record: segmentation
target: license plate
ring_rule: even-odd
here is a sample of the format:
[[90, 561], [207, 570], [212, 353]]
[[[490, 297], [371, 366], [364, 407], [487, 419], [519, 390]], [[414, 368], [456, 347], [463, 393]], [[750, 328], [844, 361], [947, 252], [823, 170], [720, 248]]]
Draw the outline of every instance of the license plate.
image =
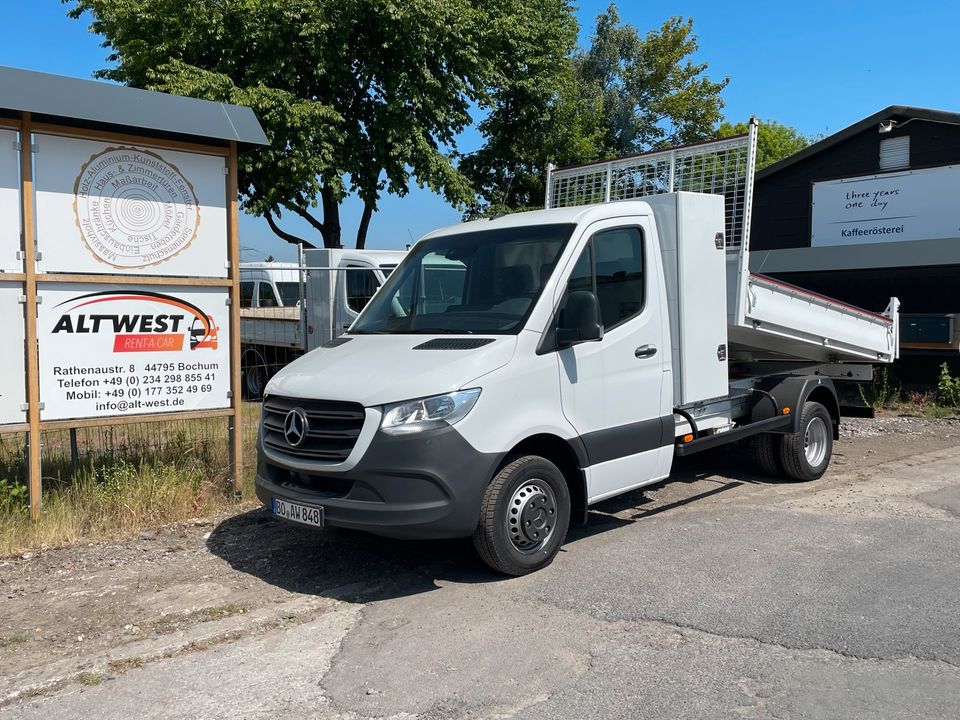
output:
[[278, 517], [288, 520], [304, 524], [318, 527], [322, 527], [324, 522], [324, 511], [323, 507], [305, 505], [277, 498], [273, 498], [272, 503], [272, 511]]

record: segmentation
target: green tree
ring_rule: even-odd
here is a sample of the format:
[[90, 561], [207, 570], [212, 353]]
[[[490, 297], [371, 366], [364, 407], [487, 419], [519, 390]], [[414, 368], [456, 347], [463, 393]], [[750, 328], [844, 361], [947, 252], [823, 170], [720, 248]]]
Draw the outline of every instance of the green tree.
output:
[[641, 152], [653, 148], [696, 142], [712, 136], [716, 125], [722, 118], [723, 101], [720, 94], [728, 83], [728, 78], [716, 83], [705, 76], [707, 63], [693, 63], [691, 58], [699, 48], [691, 19], [673, 17], [665, 21], [660, 28], [641, 36], [637, 28], [621, 22], [615, 5], [611, 5], [597, 19], [589, 49], [576, 55], [573, 60], [576, 79], [585, 101], [598, 104], [604, 133], [602, 153], [612, 156]]
[[568, 7], [562, 0], [541, 0], [532, 9], [520, 0], [229, 0], [62, 0], [71, 3], [70, 14], [78, 19], [86, 10], [92, 14], [91, 31], [102, 36], [115, 66], [97, 74], [128, 85], [253, 106], [272, 144], [240, 157], [241, 201], [248, 212], [264, 216], [276, 234], [294, 243], [302, 240], [279, 227], [278, 221], [285, 211], [304, 218], [321, 236], [326, 247], [341, 245], [339, 204], [348, 193], [356, 193], [365, 205], [357, 236], [357, 246], [363, 246], [369, 221], [383, 192], [406, 195], [411, 182], [428, 187], [456, 205], [474, 196], [470, 182], [453, 164], [456, 135], [472, 122], [471, 106], [488, 107], [491, 89], [504, 84], [511, 62], [499, 52], [515, 43], [522, 46], [539, 18], [537, 6], [553, 11]]
[[[812, 139], [804, 135], [794, 128], [772, 120], [760, 122], [757, 134], [757, 144], [756, 167], [759, 170], [804, 149], [811, 143]], [[721, 138], [747, 134], [749, 127], [747, 122], [736, 123], [723, 122], [717, 130], [717, 137]]]
[[527, 33], [504, 39], [499, 52], [507, 61], [504, 83], [491, 93], [492, 109], [477, 127], [485, 139], [484, 145], [477, 151], [462, 157], [458, 168], [474, 182], [478, 195], [468, 207], [467, 217], [510, 211], [515, 208], [535, 206], [543, 202], [542, 174], [547, 157], [573, 160], [584, 154], [591, 155], [596, 152], [594, 143], [584, 139], [592, 128], [583, 128], [580, 123], [569, 59], [575, 48], [578, 27], [567, 2], [557, 3], [547, 0], [527, 3], [527, 11], [538, 16], [539, 22], [526, 22]]
[[494, 109], [479, 127], [486, 140], [481, 150], [465, 158], [460, 166], [478, 187], [478, 197], [468, 210], [468, 216], [543, 205], [546, 163], [566, 165], [639, 152], [665, 146], [700, 141], [714, 136], [723, 105], [721, 93], [728, 81], [713, 82], [705, 76], [707, 65], [690, 60], [698, 48], [692, 20], [672, 17], [659, 28], [642, 36], [636, 27], [621, 22], [614, 4], [597, 18], [589, 49], [577, 49], [572, 28], [558, 21], [549, 38], [537, 40], [550, 64], [518, 63], [505, 86], [493, 96]]

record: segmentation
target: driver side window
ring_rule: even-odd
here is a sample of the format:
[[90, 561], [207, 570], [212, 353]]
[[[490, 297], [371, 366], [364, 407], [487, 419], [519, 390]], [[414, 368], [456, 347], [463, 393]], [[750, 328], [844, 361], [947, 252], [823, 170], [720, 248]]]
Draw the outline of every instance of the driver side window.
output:
[[644, 306], [645, 296], [643, 234], [639, 228], [631, 227], [600, 231], [593, 236], [584, 248], [568, 280], [565, 295], [560, 307], [562, 314], [569, 293], [579, 290], [593, 291], [597, 297], [604, 331], [614, 328], [640, 314]]

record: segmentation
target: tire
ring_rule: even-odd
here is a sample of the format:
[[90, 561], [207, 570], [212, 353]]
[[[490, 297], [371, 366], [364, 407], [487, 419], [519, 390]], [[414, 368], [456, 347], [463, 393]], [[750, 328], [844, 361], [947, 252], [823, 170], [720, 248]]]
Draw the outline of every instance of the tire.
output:
[[763, 433], [755, 437], [754, 444], [754, 452], [757, 463], [764, 474], [777, 477], [783, 476], [784, 471], [780, 456], [782, 440], [782, 435], [770, 433]]
[[823, 475], [829, 465], [832, 454], [833, 434], [832, 418], [824, 406], [815, 402], [805, 402], [802, 409], [799, 432], [783, 434], [780, 450], [780, 457], [786, 476], [796, 481], [810, 481], [818, 479]]
[[525, 575], [548, 566], [554, 559], [566, 536], [570, 518], [570, 493], [564, 476], [552, 462], [540, 456], [528, 455], [513, 459], [496, 474], [486, 489], [481, 505], [480, 519], [473, 536], [474, 544], [482, 560], [492, 569], [511, 576]]
[[248, 400], [261, 400], [268, 378], [269, 380], [265, 359], [259, 352], [253, 351], [244, 355], [242, 370], [242, 388], [244, 398]]

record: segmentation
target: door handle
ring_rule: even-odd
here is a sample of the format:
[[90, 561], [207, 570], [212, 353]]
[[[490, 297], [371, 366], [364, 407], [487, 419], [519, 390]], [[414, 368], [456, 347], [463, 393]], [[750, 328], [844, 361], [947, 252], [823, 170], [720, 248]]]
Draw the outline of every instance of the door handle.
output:
[[642, 345], [635, 350], [635, 357], [639, 359], [643, 359], [652, 357], [657, 354], [657, 349], [655, 346], [647, 345]]

